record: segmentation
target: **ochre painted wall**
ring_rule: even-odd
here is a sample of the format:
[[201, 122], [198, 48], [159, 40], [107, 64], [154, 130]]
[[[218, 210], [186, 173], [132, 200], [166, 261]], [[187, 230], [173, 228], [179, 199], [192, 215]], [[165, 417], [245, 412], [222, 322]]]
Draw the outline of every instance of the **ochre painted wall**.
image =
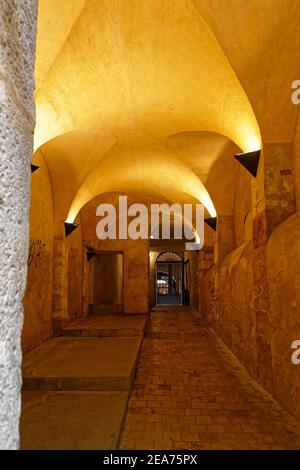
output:
[[38, 170], [32, 174], [31, 196], [30, 219], [30, 237], [28, 266], [27, 287], [23, 302], [25, 311], [22, 338], [23, 352], [33, 349], [40, 343], [51, 337], [53, 333], [52, 324], [52, 279], [53, 257], [53, 212], [52, 189], [45, 160], [40, 152], [35, 159], [34, 163], [39, 166]]
[[67, 238], [68, 244], [68, 320], [71, 320], [82, 315], [82, 296], [83, 258], [82, 235], [82, 229], [79, 216], [76, 221], [80, 226]]

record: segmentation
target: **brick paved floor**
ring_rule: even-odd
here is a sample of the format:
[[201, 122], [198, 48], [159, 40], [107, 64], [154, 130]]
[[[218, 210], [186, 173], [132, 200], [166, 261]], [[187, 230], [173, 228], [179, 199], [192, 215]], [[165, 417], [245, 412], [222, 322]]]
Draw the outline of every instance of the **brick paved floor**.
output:
[[130, 398], [120, 444], [121, 449], [266, 449], [300, 449], [300, 425], [251, 379], [236, 359], [203, 323], [198, 314], [190, 309], [178, 309], [153, 311], [147, 334], [142, 347], [136, 377]]

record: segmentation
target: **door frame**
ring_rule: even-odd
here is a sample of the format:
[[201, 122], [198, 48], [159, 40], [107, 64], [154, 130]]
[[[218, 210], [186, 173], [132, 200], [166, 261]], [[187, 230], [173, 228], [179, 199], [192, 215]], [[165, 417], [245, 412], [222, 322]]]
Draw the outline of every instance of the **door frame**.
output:
[[[124, 303], [125, 283], [125, 254], [123, 250], [94, 250], [91, 248], [87, 249], [94, 252], [95, 256], [100, 255], [110, 254], [112, 255], [117, 254], [121, 254], [122, 256], [122, 305], [124, 309]], [[88, 283], [90, 284], [90, 279], [88, 279]], [[93, 262], [93, 259], [90, 261]]]
[[157, 300], [158, 295], [157, 290], [157, 275], [158, 269], [157, 269], [160, 264], [162, 265], [171, 264], [169, 265], [174, 265], [178, 264], [181, 265], [181, 294], [180, 292], [181, 303], [179, 304], [175, 304], [175, 306], [177, 305], [182, 306], [183, 304], [183, 286], [184, 288], [183, 271], [184, 261], [183, 259], [180, 261], [156, 261], [155, 264], [155, 274], [154, 278], [155, 288], [155, 298], [156, 306], [161, 305], [173, 305], [171, 304], [158, 304], [158, 298]]

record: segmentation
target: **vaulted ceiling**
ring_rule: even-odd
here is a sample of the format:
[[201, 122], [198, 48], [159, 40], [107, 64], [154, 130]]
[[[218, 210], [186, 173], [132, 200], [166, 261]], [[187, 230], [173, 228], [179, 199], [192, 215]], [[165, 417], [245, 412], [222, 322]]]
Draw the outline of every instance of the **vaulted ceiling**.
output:
[[[39, 0], [36, 70], [36, 105], [37, 121], [35, 133], [36, 159], [41, 152], [47, 161], [57, 209], [56, 218], [73, 220], [80, 209], [98, 194], [111, 191], [146, 191], [155, 195], [167, 195], [176, 202], [191, 197], [204, 203], [210, 214], [215, 215], [213, 172], [215, 161], [226, 154], [228, 158], [239, 150], [248, 151], [261, 148], [261, 136], [268, 141], [291, 139], [296, 113], [285, 95], [289, 93], [292, 74], [299, 64], [298, 54], [289, 47], [289, 38], [296, 38], [295, 28], [299, 22], [299, 13], [295, 8], [297, 0], [179, 0]], [[288, 119], [288, 125], [283, 128], [281, 120]], [[220, 189], [220, 181], [216, 178], [216, 191]], [[224, 158], [224, 176], [228, 163]], [[277, 96], [279, 102], [273, 103], [273, 96]], [[283, 94], [279, 94], [280, 87], [285, 87]], [[209, 179], [209, 192], [205, 186]]]

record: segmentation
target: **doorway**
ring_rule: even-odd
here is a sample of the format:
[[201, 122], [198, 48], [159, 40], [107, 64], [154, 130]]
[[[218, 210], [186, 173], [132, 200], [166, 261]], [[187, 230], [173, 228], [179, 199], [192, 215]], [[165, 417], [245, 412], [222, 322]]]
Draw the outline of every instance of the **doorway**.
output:
[[172, 252], [165, 253], [160, 254], [157, 259], [156, 264], [155, 286], [156, 292], [156, 305], [183, 305], [183, 259], [178, 253]]
[[94, 303], [100, 314], [101, 310], [106, 312], [119, 313], [123, 311], [123, 253], [117, 252], [111, 252], [107, 253], [103, 253], [97, 254], [94, 258]]

